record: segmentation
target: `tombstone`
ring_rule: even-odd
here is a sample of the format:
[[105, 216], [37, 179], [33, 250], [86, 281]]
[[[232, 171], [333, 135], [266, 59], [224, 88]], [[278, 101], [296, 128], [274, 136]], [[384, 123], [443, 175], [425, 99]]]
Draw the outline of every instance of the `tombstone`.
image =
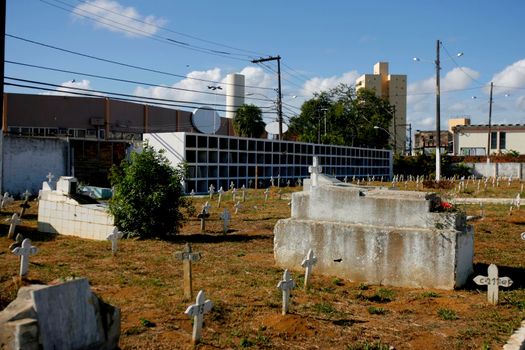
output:
[[287, 187], [290, 187], [291, 181], [288, 179], [286, 183], [287, 183]]
[[235, 210], [235, 214], [238, 214], [239, 209], [243, 208], [242, 207], [241, 203], [239, 202], [241, 201], [237, 201], [237, 202], [234, 206]]
[[36, 254], [38, 251], [37, 247], [31, 245], [31, 240], [26, 238], [22, 242], [21, 246], [16, 248], [12, 250], [12, 253], [16, 255], [21, 257], [20, 260], [20, 277], [24, 277], [28, 272], [29, 256]]
[[201, 232], [204, 232], [205, 230], [205, 220], [210, 216], [209, 211], [209, 210], [211, 207], [208, 202], [204, 202], [206, 203], [202, 206], [201, 212], [198, 216], [198, 217], [201, 221]]
[[251, 188], [253, 183], [253, 181], [251, 178], [248, 182], [249, 186], [249, 188]]
[[268, 187], [264, 192], [264, 200], [265, 202], [269, 199], [268, 198], [270, 191]]
[[55, 177], [50, 171], [46, 177], [48, 179], [47, 182], [50, 183], [53, 181], [51, 180]]
[[318, 175], [323, 172], [322, 171], [322, 167], [318, 163], [318, 157], [314, 155], [312, 166], [309, 166], [309, 171], [311, 178], [311, 182], [310, 184], [311, 188], [319, 186], [318, 185]]
[[24, 200], [22, 204], [20, 206], [21, 210], [19, 216], [21, 219], [25, 213], [25, 210], [30, 207], [29, 203], [28, 205], [29, 197], [31, 194], [27, 189], [22, 195]]
[[277, 176], [277, 187], [280, 187], [281, 181], [281, 179], [280, 172]]
[[277, 288], [281, 290], [282, 292], [282, 315], [286, 315], [289, 309], [289, 303], [291, 290], [295, 287], [295, 283], [291, 277], [289, 272], [287, 268], [283, 274], [283, 279], [278, 283]]
[[14, 242], [9, 246], [9, 250], [11, 251], [16, 248], [20, 247], [24, 239], [23, 235], [19, 233], [19, 234], [16, 235], [15, 242]]
[[309, 250], [305, 259], [301, 262], [301, 266], [305, 268], [305, 273], [304, 288], [307, 289], [309, 285], [310, 278], [313, 266], [317, 263], [317, 259], [314, 255], [313, 249], [309, 249]]
[[508, 277], [498, 277], [498, 269], [495, 264], [491, 264], [488, 268], [488, 276], [483, 276], [479, 275], [474, 278], [474, 282], [478, 285], [488, 285], [487, 293], [488, 301], [495, 306], [498, 302], [498, 298], [499, 286], [506, 287], [510, 287], [514, 282]]
[[196, 298], [196, 303], [188, 307], [184, 313], [194, 318], [193, 322], [192, 343], [196, 344], [200, 341], [203, 321], [203, 315], [211, 310], [213, 306], [213, 302], [205, 299], [205, 295], [203, 290], [200, 290]]
[[222, 196], [224, 192], [223, 188], [221, 185], [220, 187], [217, 193], [218, 193], [218, 207], [220, 208], [222, 197]]
[[177, 260], [181, 260], [183, 263], [183, 282], [184, 296], [185, 300], [192, 300], [192, 268], [191, 263], [201, 260], [201, 254], [198, 252], [193, 252], [190, 243], [186, 243], [183, 251], [176, 252], [175, 256]]
[[230, 184], [229, 188], [231, 189], [229, 190], [233, 190], [234, 187], [235, 189], [235, 185], [233, 181], [231, 181]]
[[191, 198], [193, 198], [195, 196], [195, 192], [193, 188], [190, 193]]
[[14, 202], [14, 198], [11, 196], [10, 196], [8, 192], [5, 192], [2, 198], [0, 206], [0, 209], [4, 209], [7, 206]]
[[11, 218], [12, 219], [6, 219], [6, 221], [10, 223], [10, 225], [8, 233], [8, 239], [13, 239], [14, 237], [16, 226], [21, 223], [21, 219], [20, 221], [19, 216], [17, 213], [14, 213]]
[[244, 183], [241, 188], [242, 196], [242, 201], [245, 202], [246, 200], [246, 189]]
[[123, 237], [124, 233], [121, 231], [115, 226], [110, 234], [107, 235], [106, 239], [111, 241], [111, 245], [112, 253], [115, 256], [118, 249], [118, 241]]
[[232, 190], [232, 201], [234, 202], [236, 201], [237, 189], [234, 187]]
[[225, 208], [220, 217], [223, 221], [223, 234], [226, 234], [228, 231], [228, 225], [231, 218], [231, 216], [228, 210]]
[[215, 192], [215, 188], [213, 184], [210, 184], [210, 186], [208, 192], [210, 196], [209, 198], [212, 199]]
[[272, 175], [270, 178], [271, 187], [274, 187], [274, 179]]

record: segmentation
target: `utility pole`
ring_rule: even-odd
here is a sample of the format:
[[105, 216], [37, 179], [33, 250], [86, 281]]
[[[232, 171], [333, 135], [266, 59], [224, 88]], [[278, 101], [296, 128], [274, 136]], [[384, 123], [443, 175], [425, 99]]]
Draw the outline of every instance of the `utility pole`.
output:
[[277, 62], [278, 87], [277, 94], [278, 92], [277, 107], [279, 127], [279, 140], [282, 140], [282, 133], [283, 135], [282, 128], [283, 119], [282, 110], [282, 101], [281, 84], [281, 80], [280, 61], [281, 57], [279, 55], [277, 56], [270, 56], [266, 58], [262, 58], [250, 61], [253, 63], [261, 63], [263, 62], [276, 60]]
[[0, 66], [1, 88], [2, 105], [0, 109], [0, 122], [2, 123], [3, 133], [7, 133], [7, 119], [5, 113], [8, 112], [3, 110], [5, 105], [3, 101], [4, 99], [4, 71], [5, 49], [5, 35], [6, 13], [6, 0], [1, 0], [0, 7], [0, 11], [1, 31], [0, 38], [1, 62]]
[[493, 94], [493, 82], [491, 82], [490, 87], [489, 107], [489, 111], [488, 128], [488, 135], [487, 154], [487, 163], [490, 163], [491, 140], [491, 120], [492, 114]]
[[437, 132], [436, 139], [436, 170], [435, 179], [438, 183], [440, 181], [441, 173], [441, 162], [440, 145], [441, 141], [440, 128], [440, 68], [440, 42], [441, 41], [437, 40], [436, 45], [436, 59], [435, 63], [436, 69], [436, 134]]

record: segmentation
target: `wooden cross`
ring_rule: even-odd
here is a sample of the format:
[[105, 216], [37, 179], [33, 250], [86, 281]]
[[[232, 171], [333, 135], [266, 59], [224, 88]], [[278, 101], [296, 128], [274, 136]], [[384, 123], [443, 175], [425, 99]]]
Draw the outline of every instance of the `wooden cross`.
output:
[[222, 194], [224, 193], [223, 187], [221, 185], [220, 187], [217, 193], [218, 193], [218, 207], [220, 207], [222, 198]]
[[47, 182], [50, 183], [53, 181], [51, 180], [55, 177], [50, 171], [46, 177], [48, 180]]
[[309, 285], [309, 282], [313, 266], [317, 263], [317, 259], [314, 255], [313, 249], [309, 249], [309, 250], [305, 259], [301, 262], [301, 266], [305, 268], [306, 269], [305, 273], [304, 288], [307, 289]]
[[184, 313], [194, 318], [193, 321], [193, 327], [192, 340], [194, 344], [198, 343], [201, 339], [201, 335], [203, 322], [203, 315], [211, 310], [213, 306], [213, 302], [205, 299], [205, 295], [203, 290], [200, 290], [196, 298], [196, 303], [188, 307]]
[[244, 183], [241, 188], [242, 194], [242, 201], [245, 202], [246, 198], [246, 189]]
[[238, 202], [234, 205], [235, 210], [235, 214], [237, 214], [239, 209], [240, 209], [242, 208], [242, 204], [241, 206], [240, 201], [236, 201]]
[[474, 282], [478, 285], [488, 285], [487, 295], [489, 303], [496, 305], [498, 302], [498, 296], [499, 286], [506, 287], [510, 287], [514, 282], [508, 277], [498, 277], [498, 269], [495, 264], [491, 264], [488, 268], [488, 277], [479, 275], [474, 278]]
[[278, 191], [279, 199], [280, 201], [282, 198], [282, 190], [280, 187]]
[[313, 187], [317, 187], [318, 185], [318, 175], [323, 172], [322, 171], [322, 167], [318, 164], [318, 157], [314, 155], [312, 166], [309, 166], [309, 172], [311, 175], [311, 181], [310, 186]]
[[228, 210], [225, 208], [220, 217], [223, 221], [223, 232], [225, 235], [228, 231], [228, 225], [231, 218], [231, 216]]
[[214, 198], [213, 197], [214, 192], [215, 194], [215, 188], [213, 184], [211, 184], [208, 191], [210, 195], [210, 199]]
[[39, 251], [37, 247], [31, 245], [31, 240], [26, 238], [23, 241], [20, 247], [18, 247], [12, 250], [12, 253], [20, 257], [20, 276], [23, 277], [28, 273], [29, 257], [30, 256], [35, 254]]
[[291, 290], [295, 287], [295, 283], [291, 278], [289, 271], [286, 269], [283, 274], [283, 279], [278, 283], [277, 288], [281, 290], [282, 292], [282, 298], [283, 302], [282, 309], [282, 315], [286, 315], [289, 309], [289, 302]]
[[211, 207], [208, 202], [204, 202], [206, 203], [202, 206], [201, 212], [198, 216], [198, 217], [201, 221], [201, 232], [204, 232], [205, 228], [205, 220], [210, 216], [209, 211], [209, 210]]
[[20, 221], [19, 216], [17, 213], [14, 213], [10, 219], [5, 220], [10, 223], [10, 225], [8, 233], [8, 238], [13, 240], [15, 231], [17, 225], [21, 223], [21, 219]]
[[121, 231], [115, 226], [110, 234], [107, 235], [106, 239], [111, 241], [111, 244], [112, 254], [115, 255], [118, 249], [118, 241], [123, 237], [124, 233]]
[[191, 263], [201, 260], [201, 254], [198, 252], [193, 252], [190, 244], [186, 243], [184, 250], [175, 253], [175, 257], [183, 262], [183, 280], [184, 296], [185, 300], [192, 300], [192, 270]]
[[264, 193], [265, 198], [264, 196], [265, 203], [268, 199], [268, 198], [270, 191], [268, 187], [264, 192]]
[[2, 198], [1, 203], [0, 205], [1, 209], [5, 208], [5, 207], [13, 202], [14, 202], [14, 200], [12, 196], [10, 196], [8, 192], [5, 192]]

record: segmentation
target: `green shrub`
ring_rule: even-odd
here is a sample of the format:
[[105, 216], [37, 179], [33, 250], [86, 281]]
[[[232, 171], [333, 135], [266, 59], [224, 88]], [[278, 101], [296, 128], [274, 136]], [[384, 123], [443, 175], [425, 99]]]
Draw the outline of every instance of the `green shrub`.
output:
[[458, 319], [458, 317], [455, 311], [450, 309], [443, 308], [439, 308], [437, 312], [439, 317], [444, 320], [454, 320]]

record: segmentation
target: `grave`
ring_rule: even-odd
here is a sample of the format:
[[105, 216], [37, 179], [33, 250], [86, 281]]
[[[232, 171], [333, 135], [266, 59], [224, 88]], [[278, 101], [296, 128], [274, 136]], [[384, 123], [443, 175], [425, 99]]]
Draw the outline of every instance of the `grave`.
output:
[[192, 248], [190, 243], [186, 243], [184, 250], [182, 251], [175, 252], [175, 258], [183, 262], [183, 281], [184, 297], [187, 301], [192, 298], [192, 262], [198, 262], [201, 258], [201, 254], [198, 252], [193, 252]]
[[193, 318], [193, 323], [192, 342], [195, 344], [199, 342], [201, 338], [202, 327], [203, 323], [203, 315], [211, 310], [213, 306], [213, 302], [209, 299], [205, 299], [205, 295], [203, 290], [200, 290], [196, 298], [196, 303], [191, 305], [186, 309], [185, 314], [186, 314]]
[[413, 191], [400, 191], [338, 183], [326, 183], [319, 180], [317, 186], [310, 186], [305, 182], [306, 191], [293, 193], [292, 200], [291, 218], [278, 221], [274, 229], [274, 254], [277, 264], [283, 268], [300, 270], [302, 260], [310, 248], [317, 253], [316, 271], [320, 274], [344, 278], [357, 282], [405, 287], [451, 289], [464, 285], [473, 270], [473, 229], [467, 225], [465, 215], [460, 212], [442, 211], [441, 201], [437, 194]]
[[0, 314], [0, 344], [7, 349], [102, 349], [106, 350], [117, 349], [120, 335], [120, 310], [104, 302], [91, 292], [87, 279], [75, 279], [64, 283], [53, 285], [33, 285], [21, 287], [15, 300], [8, 305]]
[[95, 200], [87, 196], [80, 195], [76, 193], [77, 181], [75, 177], [60, 177], [56, 185], [56, 190], [51, 189], [45, 181], [43, 185], [43, 189], [40, 192], [40, 196], [38, 212], [38, 231], [43, 232], [54, 233], [98, 240], [106, 240], [108, 232], [112, 232], [114, 225], [114, 217], [110, 215], [106, 205], [99, 203]]
[[28, 274], [29, 260], [29, 256], [36, 254], [38, 252], [38, 248], [32, 245], [30, 239], [26, 238], [22, 242], [20, 247], [15, 247], [12, 251], [12, 253], [20, 257], [20, 269], [19, 273], [20, 277], [24, 277]]
[[277, 288], [282, 291], [282, 315], [286, 315], [288, 313], [289, 309], [289, 303], [291, 294], [291, 290], [295, 287], [295, 283], [293, 279], [292, 279], [288, 270], [286, 269], [283, 274], [283, 279], [278, 283]]

